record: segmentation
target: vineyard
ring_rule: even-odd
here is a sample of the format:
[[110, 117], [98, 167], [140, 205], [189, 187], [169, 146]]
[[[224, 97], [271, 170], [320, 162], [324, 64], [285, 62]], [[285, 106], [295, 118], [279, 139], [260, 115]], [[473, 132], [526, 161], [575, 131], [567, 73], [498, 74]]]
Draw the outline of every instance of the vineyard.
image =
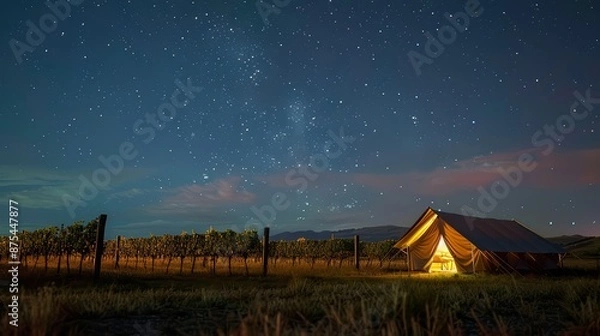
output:
[[[104, 241], [102, 259], [102, 281], [90, 281], [91, 265], [95, 262], [97, 233], [104, 223], [94, 220], [60, 227], [54, 226], [20, 233], [19, 306], [22, 312], [19, 330], [8, 325], [8, 309], [1, 311], [1, 335], [280, 335], [287, 334], [360, 335], [383, 334], [393, 335], [482, 334], [548, 334], [595, 335], [600, 330], [599, 277], [589, 268], [556, 276], [474, 275], [424, 275], [397, 271], [406, 267], [403, 256], [393, 260], [393, 240], [378, 242], [359, 242], [360, 271], [355, 270], [355, 241], [350, 239], [268, 241], [269, 277], [262, 276], [264, 242], [257, 231], [208, 230], [202, 234], [196, 232], [135, 238], [120, 237]], [[12, 250], [4, 236], [0, 244], [0, 268], [7, 273]], [[11, 292], [0, 292], [0, 302], [12, 302]]]
[[[228, 274], [232, 274], [232, 261], [243, 263], [245, 270], [245, 275], [249, 275], [248, 262], [258, 262], [262, 260], [263, 247], [257, 231], [247, 230], [239, 233], [231, 230], [221, 231], [210, 229], [204, 233], [184, 232], [178, 235], [167, 234], [142, 238], [120, 238], [104, 241], [103, 260], [112, 261], [115, 268], [143, 268], [154, 272], [157, 261], [166, 266], [165, 271], [167, 274], [176, 263], [179, 274], [196, 272], [198, 264], [209, 269], [211, 274], [215, 274], [217, 262], [227, 264]], [[84, 262], [93, 261], [96, 241], [97, 220], [93, 220], [84, 225], [84, 222], [76, 222], [69, 226], [63, 227], [52, 226], [32, 231], [22, 231], [19, 237], [20, 245], [19, 258], [24, 267], [35, 269], [41, 266], [47, 272], [51, 259], [59, 274], [61, 271], [81, 273]], [[352, 264], [354, 253], [354, 243], [352, 239], [308, 240], [301, 239], [297, 241], [269, 241], [269, 259], [274, 266], [280, 260], [284, 260], [293, 266], [302, 263], [309, 264], [312, 268], [317, 262], [328, 267], [341, 267], [345, 260]], [[360, 258], [365, 261], [367, 266], [375, 265], [382, 266], [395, 241], [390, 240], [379, 242], [360, 242]], [[8, 237], [0, 237], [0, 258], [6, 260], [8, 253]]]

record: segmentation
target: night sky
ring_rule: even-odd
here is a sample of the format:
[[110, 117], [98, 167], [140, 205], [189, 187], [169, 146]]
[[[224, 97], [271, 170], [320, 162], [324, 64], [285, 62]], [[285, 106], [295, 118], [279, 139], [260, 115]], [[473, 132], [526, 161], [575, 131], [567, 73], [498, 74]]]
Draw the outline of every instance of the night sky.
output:
[[108, 213], [107, 235], [134, 236], [207, 230], [211, 226], [220, 230], [271, 227], [271, 231], [324, 230], [383, 225], [410, 226], [428, 206], [445, 211], [500, 218], [515, 218], [543, 236], [569, 234], [600, 235], [600, 9], [594, 1], [513, 2], [509, 1], [359, 1], [256, 1], [121, 1], [73, 0], [68, 10], [59, 0], [54, 11], [42, 1], [8, 1], [0, 13], [1, 50], [0, 197], [19, 201], [21, 230], [91, 219]]

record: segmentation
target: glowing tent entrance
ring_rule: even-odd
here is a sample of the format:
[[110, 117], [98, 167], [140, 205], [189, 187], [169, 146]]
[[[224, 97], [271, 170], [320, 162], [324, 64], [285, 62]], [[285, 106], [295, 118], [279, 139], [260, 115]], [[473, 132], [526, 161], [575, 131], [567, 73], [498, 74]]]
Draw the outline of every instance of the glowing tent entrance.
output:
[[453, 258], [445, 242], [443, 237], [441, 237], [439, 242], [433, 258], [432, 264], [430, 270], [432, 272], [440, 271], [441, 272], [457, 272], [456, 266]]
[[507, 220], [472, 217], [438, 211], [428, 208], [393, 247], [406, 252], [408, 270], [435, 271], [475, 272], [481, 271], [506, 272], [525, 270], [532, 270], [536, 271], [554, 269], [559, 267], [561, 259], [565, 252], [562, 248], [544, 239], [515, 220]]

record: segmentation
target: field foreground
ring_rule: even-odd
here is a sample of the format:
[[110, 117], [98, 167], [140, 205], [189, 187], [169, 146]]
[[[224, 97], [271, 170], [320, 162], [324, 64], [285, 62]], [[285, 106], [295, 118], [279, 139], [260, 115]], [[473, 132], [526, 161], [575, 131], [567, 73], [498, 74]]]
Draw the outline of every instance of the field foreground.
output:
[[[298, 267], [293, 268], [280, 265], [266, 278], [258, 276], [196, 274], [192, 275], [166, 275], [133, 270], [105, 273], [99, 283], [93, 285], [88, 268], [82, 276], [56, 275], [53, 271], [29, 270], [22, 274], [19, 328], [7, 326], [7, 311], [2, 311], [1, 335], [214, 335], [299, 335], [308, 334], [331, 335], [470, 335], [485, 334], [504, 335], [529, 334], [560, 335], [600, 335], [600, 280], [596, 275], [530, 276], [488, 275], [427, 275], [371, 270], [356, 271], [350, 268]], [[3, 310], [8, 305], [8, 290], [0, 294]]]

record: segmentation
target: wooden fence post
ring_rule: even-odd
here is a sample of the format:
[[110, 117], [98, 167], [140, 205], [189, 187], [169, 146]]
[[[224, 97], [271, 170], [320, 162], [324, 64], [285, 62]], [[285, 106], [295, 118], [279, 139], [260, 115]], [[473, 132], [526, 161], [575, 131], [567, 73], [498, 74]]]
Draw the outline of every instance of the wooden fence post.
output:
[[120, 250], [121, 237], [122, 236], [118, 235], [116, 241], [115, 259], [115, 269], [119, 269], [119, 262], [120, 254], [119, 256]]
[[99, 218], [97, 229], [96, 242], [95, 264], [94, 271], [94, 281], [98, 280], [100, 275], [103, 250], [105, 228], [107, 216], [106, 214], [101, 214]]
[[360, 242], [359, 235], [355, 235], [354, 238], [354, 259], [355, 267], [357, 270], [360, 269], [360, 246], [359, 248]]
[[265, 276], [267, 275], [268, 269], [269, 247], [269, 227], [265, 227], [264, 229], [263, 242], [263, 270], [262, 275]]

